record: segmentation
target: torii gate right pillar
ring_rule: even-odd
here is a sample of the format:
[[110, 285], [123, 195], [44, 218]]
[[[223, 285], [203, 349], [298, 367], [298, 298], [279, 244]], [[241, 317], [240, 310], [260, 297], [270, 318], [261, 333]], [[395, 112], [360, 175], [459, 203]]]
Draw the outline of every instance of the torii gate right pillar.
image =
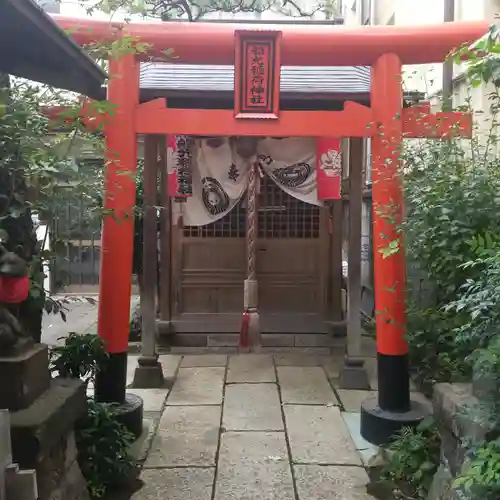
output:
[[[403, 238], [400, 228], [403, 212], [403, 192], [400, 156], [403, 133], [403, 116], [402, 63], [396, 54], [385, 54], [378, 58], [372, 68], [371, 106], [374, 112], [376, 129], [372, 138], [372, 186], [374, 263], [378, 384], [378, 398], [366, 399], [361, 408], [361, 433], [366, 440], [377, 445], [386, 444], [394, 434], [404, 426], [415, 426], [427, 415], [426, 407], [410, 399], [408, 347], [406, 340], [405, 286], [406, 276]], [[391, 242], [395, 242], [394, 251], [382, 252]]]

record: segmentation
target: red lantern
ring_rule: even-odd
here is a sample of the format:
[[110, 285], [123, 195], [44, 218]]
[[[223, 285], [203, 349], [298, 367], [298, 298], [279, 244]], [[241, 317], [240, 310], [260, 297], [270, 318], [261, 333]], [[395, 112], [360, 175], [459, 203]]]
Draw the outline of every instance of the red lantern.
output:
[[341, 198], [342, 168], [341, 139], [336, 138], [317, 138], [316, 155], [316, 168], [317, 190], [318, 200], [337, 200]]

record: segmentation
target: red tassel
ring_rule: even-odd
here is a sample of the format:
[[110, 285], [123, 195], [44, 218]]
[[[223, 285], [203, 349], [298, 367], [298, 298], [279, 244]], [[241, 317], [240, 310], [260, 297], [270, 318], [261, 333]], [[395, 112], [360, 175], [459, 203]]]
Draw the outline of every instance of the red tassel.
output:
[[249, 346], [249, 313], [245, 310], [242, 317], [242, 321], [240, 333], [240, 348], [247, 349]]

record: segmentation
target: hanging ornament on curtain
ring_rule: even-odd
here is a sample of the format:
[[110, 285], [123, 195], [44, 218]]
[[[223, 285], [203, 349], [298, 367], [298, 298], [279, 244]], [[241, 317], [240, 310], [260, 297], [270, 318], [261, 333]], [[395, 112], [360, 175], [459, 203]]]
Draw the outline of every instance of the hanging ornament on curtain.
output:
[[192, 196], [192, 151], [194, 144], [193, 138], [181, 135], [177, 136], [169, 135], [167, 138], [167, 161], [168, 183], [168, 195], [179, 201]]
[[317, 190], [318, 200], [337, 200], [341, 198], [342, 168], [341, 140], [337, 138], [318, 138], [316, 146], [316, 168]]

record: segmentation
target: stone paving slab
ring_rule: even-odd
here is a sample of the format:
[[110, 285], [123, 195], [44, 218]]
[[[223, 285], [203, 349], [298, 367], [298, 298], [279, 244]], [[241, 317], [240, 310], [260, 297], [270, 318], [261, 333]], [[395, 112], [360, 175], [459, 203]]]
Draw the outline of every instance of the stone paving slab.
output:
[[167, 406], [162, 416], [156, 437], [153, 441], [150, 453], [146, 462], [146, 467], [204, 466], [215, 466], [215, 459], [219, 436], [221, 410], [221, 406], [209, 406], [203, 407], [197, 406], [185, 407]]
[[242, 354], [229, 357], [229, 366], [227, 378], [227, 383], [249, 383], [276, 382], [275, 370], [272, 356], [268, 355]]
[[147, 470], [143, 471], [141, 478], [145, 484], [143, 488], [132, 496], [132, 500], [211, 500], [214, 476], [214, 468], [175, 468], [171, 469], [165, 469]]
[[227, 364], [227, 355], [217, 354], [201, 354], [199, 355], [188, 355], [184, 356], [182, 360], [181, 367], [225, 367]]
[[361, 435], [361, 414], [359, 413], [342, 412], [342, 416], [357, 450], [361, 457], [363, 463], [368, 464], [373, 457], [379, 452], [379, 448], [365, 440]]
[[143, 402], [143, 411], [148, 412], [160, 412], [163, 408], [168, 394], [168, 390], [164, 389], [139, 389], [131, 388], [127, 389], [127, 393], [134, 394], [142, 398]]
[[235, 384], [226, 386], [223, 415], [223, 427], [227, 430], [235, 431], [242, 430], [259, 430], [263, 431], [284, 430], [284, 426], [282, 418], [281, 407], [277, 387], [275, 384]]
[[302, 405], [298, 406], [286, 405], [284, 408], [286, 427], [290, 443], [293, 462], [297, 464], [344, 465], [361, 465], [361, 460], [347, 428], [342, 418], [339, 408], [331, 406], [312, 406]]
[[222, 403], [223, 393], [223, 387], [225, 372], [225, 368], [221, 367], [199, 367], [197, 368], [180, 368], [178, 372], [177, 379], [167, 400], [167, 405], [208, 405], [213, 404], [218, 405]]
[[281, 389], [282, 399], [284, 404], [339, 404], [329, 383], [324, 370], [320, 367], [295, 367], [277, 367], [279, 385]]
[[276, 366], [320, 366], [328, 360], [328, 356], [310, 355], [306, 354], [288, 353], [274, 355], [274, 359]]
[[378, 394], [374, 391], [354, 390], [337, 389], [337, 393], [340, 400], [346, 412], [350, 412], [359, 413], [361, 408], [363, 401], [369, 398], [376, 396]]
[[342, 361], [337, 358], [331, 357], [325, 361], [322, 365], [325, 371], [328, 378], [331, 379], [338, 379], [340, 375], [340, 370], [342, 365]]
[[366, 493], [365, 487], [368, 482], [368, 477], [366, 472], [362, 467], [340, 466], [329, 466], [295, 465], [294, 470], [299, 500], [369, 500], [374, 498]]
[[218, 475], [216, 481], [215, 500], [295, 500], [292, 477], [288, 458], [284, 433], [278, 432], [271, 433], [251, 432], [229, 432], [222, 435], [221, 446], [219, 458]]

